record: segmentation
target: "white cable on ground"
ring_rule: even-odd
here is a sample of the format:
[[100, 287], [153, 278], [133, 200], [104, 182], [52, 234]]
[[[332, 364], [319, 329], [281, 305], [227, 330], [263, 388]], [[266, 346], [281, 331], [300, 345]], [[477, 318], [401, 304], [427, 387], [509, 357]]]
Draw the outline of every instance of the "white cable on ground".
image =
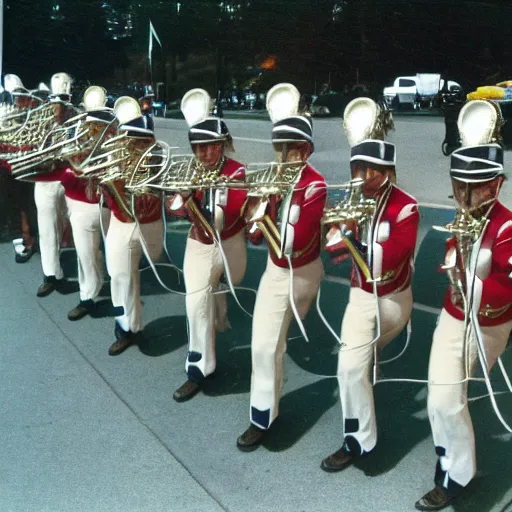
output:
[[292, 266], [290, 254], [285, 256], [287, 260], [290, 272], [289, 289], [289, 296], [291, 308], [294, 316], [299, 326], [301, 332], [305, 340], [305, 341], [309, 343], [309, 339], [306, 332], [305, 328], [299, 314], [295, 303], [294, 294], [294, 287], [293, 283], [294, 279], [293, 264]]

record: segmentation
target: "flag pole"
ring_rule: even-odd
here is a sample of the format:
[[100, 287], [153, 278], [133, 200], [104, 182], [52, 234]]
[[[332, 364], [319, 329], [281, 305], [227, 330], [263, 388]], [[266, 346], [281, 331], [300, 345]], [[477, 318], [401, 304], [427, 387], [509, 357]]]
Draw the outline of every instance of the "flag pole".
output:
[[0, 0], [0, 79], [1, 79], [3, 71], [3, 42], [4, 12], [4, 1]]
[[149, 22], [149, 32], [148, 53], [149, 69], [150, 75], [150, 82], [152, 88], [153, 86], [153, 74], [152, 57], [153, 41], [152, 24], [150, 19]]

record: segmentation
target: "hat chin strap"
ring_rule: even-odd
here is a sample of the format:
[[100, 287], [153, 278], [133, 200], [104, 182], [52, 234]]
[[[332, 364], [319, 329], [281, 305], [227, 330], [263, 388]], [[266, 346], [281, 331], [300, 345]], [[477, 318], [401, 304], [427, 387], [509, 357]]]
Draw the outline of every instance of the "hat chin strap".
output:
[[386, 175], [385, 179], [375, 192], [371, 197], [372, 198], [373, 198], [377, 197], [387, 189], [391, 184], [390, 179], [389, 181], [389, 176]]
[[[497, 186], [496, 191], [494, 197], [482, 202], [481, 204], [475, 207], [471, 208], [465, 205], [461, 205], [457, 200], [458, 205], [462, 208], [466, 209], [474, 218], [476, 213], [478, 217], [482, 217], [487, 216], [497, 200], [503, 183], [503, 178]], [[489, 208], [484, 213], [484, 209], [487, 205]]]
[[[283, 147], [281, 151], [281, 160], [279, 163], [283, 164], [285, 163], [296, 162], [300, 160], [300, 161], [304, 163], [307, 159], [308, 158], [304, 159], [301, 158], [297, 160], [292, 160], [290, 161], [288, 160], [289, 144], [288, 142], [283, 142], [282, 141]], [[308, 141], [304, 141], [304, 143], [308, 143]], [[299, 141], [297, 142], [301, 142], [303, 141]]]

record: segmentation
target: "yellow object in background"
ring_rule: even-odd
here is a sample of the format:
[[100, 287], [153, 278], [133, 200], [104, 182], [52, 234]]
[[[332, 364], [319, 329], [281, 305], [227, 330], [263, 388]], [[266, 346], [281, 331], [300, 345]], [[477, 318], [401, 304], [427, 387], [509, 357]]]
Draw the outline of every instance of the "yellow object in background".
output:
[[505, 92], [504, 88], [496, 86], [483, 86], [477, 88], [477, 90], [472, 92], [467, 95], [467, 100], [482, 99], [503, 99], [505, 96]]
[[503, 81], [497, 84], [496, 85], [496, 86], [501, 87], [507, 88], [512, 86], [512, 80], [506, 80], [508, 81]]

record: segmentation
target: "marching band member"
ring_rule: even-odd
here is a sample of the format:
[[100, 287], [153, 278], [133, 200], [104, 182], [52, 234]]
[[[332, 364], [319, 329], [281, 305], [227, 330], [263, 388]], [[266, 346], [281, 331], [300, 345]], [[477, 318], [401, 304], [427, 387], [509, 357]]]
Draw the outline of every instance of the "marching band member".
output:
[[[416, 200], [392, 183], [395, 169], [395, 146], [377, 138], [385, 133], [376, 134], [374, 127], [386, 122], [386, 114], [370, 98], [357, 98], [347, 105], [344, 115], [345, 129], [351, 145], [350, 163], [352, 180], [360, 180], [361, 192], [365, 202], [375, 205], [366, 220], [341, 222], [333, 226], [327, 236], [328, 240], [326, 248], [336, 262], [352, 256], [354, 261], [349, 299], [342, 322], [337, 375], [344, 418], [342, 447], [322, 461], [321, 468], [329, 472], [340, 471], [352, 464], [356, 458], [371, 452], [377, 444], [377, 430], [370, 370], [379, 349], [384, 347], [398, 335], [410, 319], [413, 304], [411, 282], [419, 216]], [[366, 124], [371, 117], [371, 124]]]
[[[142, 242], [146, 245], [149, 257], [153, 260], [159, 258], [163, 249], [162, 199], [151, 194], [137, 195], [134, 199], [134, 211], [136, 219], [132, 216], [130, 200], [125, 188], [125, 181], [121, 178], [116, 178], [111, 181], [106, 180], [103, 189], [108, 206], [112, 212], [109, 228], [105, 243], [107, 269], [111, 279], [111, 294], [114, 307], [116, 311], [115, 334], [116, 341], [109, 347], [109, 354], [113, 356], [120, 354], [130, 346], [137, 343], [142, 326], [142, 305], [140, 299], [140, 280], [139, 265], [142, 253]], [[132, 159], [142, 155], [155, 141], [154, 132], [145, 127], [137, 100], [127, 96], [117, 99], [114, 109], [119, 123], [118, 134], [126, 136], [123, 151], [130, 153]]]
[[[252, 354], [252, 368], [250, 402], [250, 426], [237, 440], [237, 447], [243, 451], [252, 451], [260, 445], [266, 433], [278, 415], [280, 396], [283, 384], [283, 358], [286, 351], [288, 329], [293, 316], [294, 304], [300, 318], [304, 318], [318, 291], [323, 275], [323, 267], [320, 255], [320, 224], [326, 200], [325, 179], [307, 161], [314, 149], [311, 120], [307, 117], [298, 115], [299, 93], [292, 84], [278, 84], [267, 93], [267, 108], [273, 122], [272, 140], [278, 161], [289, 169], [295, 169], [289, 183], [287, 198], [279, 207], [276, 196], [272, 196], [269, 203], [252, 204], [250, 200], [247, 209], [248, 218], [260, 229], [251, 235], [264, 234], [269, 247], [269, 255], [266, 269], [259, 284], [253, 318], [251, 350]], [[281, 231], [277, 226], [277, 212], [279, 208], [281, 216]]]
[[80, 303], [68, 313], [68, 320], [77, 321], [93, 311], [96, 299], [104, 283], [103, 256], [100, 249], [101, 233], [101, 225], [107, 232], [110, 219], [110, 210], [104, 206], [100, 212], [98, 185], [94, 179], [81, 176], [73, 169], [73, 164], [78, 165], [88, 157], [94, 144], [116, 134], [116, 117], [112, 110], [105, 109], [106, 95], [105, 90], [97, 86], [90, 86], [84, 94], [84, 104], [87, 114], [80, 128], [75, 124], [70, 127], [70, 131], [87, 127], [87, 133], [77, 143], [84, 146], [82, 151], [68, 156], [64, 155], [65, 161], [60, 161], [56, 168], [49, 172], [43, 172], [31, 178], [37, 183], [61, 183], [65, 192], [65, 198], [70, 220], [77, 259]]
[[[37, 291], [37, 297], [47, 296], [64, 283], [64, 274], [60, 262], [60, 248], [66, 213], [65, 191], [59, 180], [50, 182], [35, 182], [35, 200], [37, 208], [37, 213], [39, 236], [39, 246], [44, 279]], [[73, 108], [70, 103], [72, 80], [67, 73], [55, 73], [51, 79], [51, 92], [50, 101], [55, 104], [56, 124], [61, 125], [73, 114]]]
[[475, 438], [467, 400], [468, 380], [474, 373], [479, 363], [487, 379], [488, 373], [506, 348], [512, 326], [512, 213], [499, 202], [498, 197], [504, 178], [502, 148], [494, 142], [495, 136], [486, 131], [488, 126], [496, 131], [499, 108], [487, 101], [475, 100], [467, 103], [460, 112], [458, 121], [463, 147], [452, 153], [450, 174], [457, 207], [456, 220], [445, 228], [454, 234], [446, 243], [445, 269], [448, 273], [450, 283], [434, 335], [429, 364], [428, 387], [428, 411], [438, 463], [435, 472], [435, 487], [414, 504], [418, 510], [442, 510], [458, 497], [476, 474]]
[[[36, 237], [37, 229], [36, 209], [35, 208], [33, 184], [16, 181], [7, 174], [2, 174], [3, 178], [2, 189], [2, 202], [6, 207], [7, 219], [11, 232], [16, 235], [13, 241], [15, 253], [15, 262], [20, 263], [26, 263], [37, 249]], [[29, 92], [23, 85], [22, 81], [17, 75], [7, 74], [4, 78], [5, 91], [2, 93], [3, 99], [14, 103], [16, 107], [23, 110], [32, 108], [41, 104], [44, 101], [36, 96], [35, 91]], [[14, 152], [22, 148], [6, 147], [2, 144], [2, 153]], [[2, 170], [9, 171], [9, 165], [2, 160]], [[4, 109], [7, 103], [5, 102]]]
[[[186, 305], [189, 339], [186, 367], [188, 380], [173, 393], [174, 400], [181, 402], [192, 398], [201, 388], [202, 381], [213, 374], [216, 368], [215, 345], [215, 330], [221, 332], [229, 328], [226, 294], [212, 295], [218, 288], [221, 277], [228, 271], [232, 284], [239, 284], [245, 275], [247, 256], [242, 210], [247, 194], [244, 190], [224, 189], [197, 190], [186, 198], [185, 207], [192, 224], [186, 246], [183, 273], [187, 292]], [[224, 155], [226, 150], [233, 150], [231, 136], [224, 121], [209, 116], [210, 96], [203, 89], [193, 89], [182, 98], [181, 108], [190, 127], [189, 138], [200, 172], [211, 173], [233, 180], [243, 180], [246, 174], [243, 165]], [[173, 203], [175, 208], [182, 206], [185, 196], [175, 196]], [[228, 270], [224, 268], [223, 251], [227, 262]]]

